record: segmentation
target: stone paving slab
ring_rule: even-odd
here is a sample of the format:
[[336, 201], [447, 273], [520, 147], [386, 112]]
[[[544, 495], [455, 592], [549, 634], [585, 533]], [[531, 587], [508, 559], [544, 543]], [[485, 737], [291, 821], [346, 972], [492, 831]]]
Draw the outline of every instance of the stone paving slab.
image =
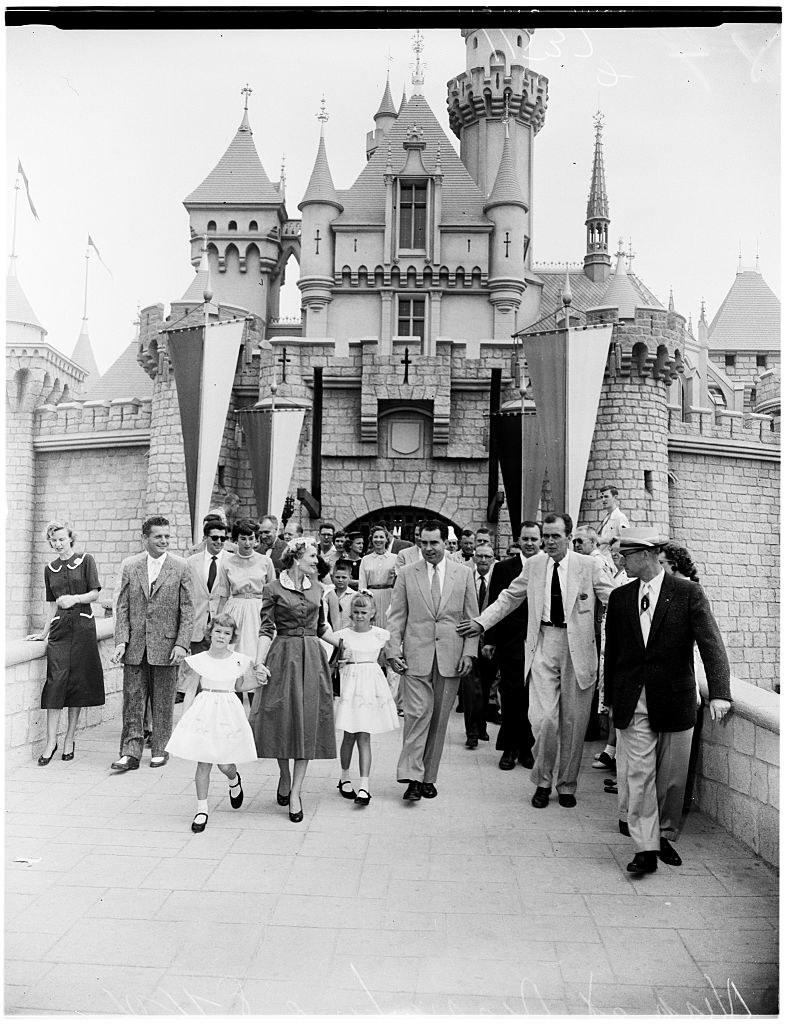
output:
[[775, 1014], [778, 1006], [778, 873], [706, 817], [692, 813], [677, 845], [685, 862], [636, 881], [624, 871], [632, 846], [617, 830], [616, 798], [602, 793], [602, 775], [590, 766], [599, 745], [587, 744], [576, 808], [532, 809], [528, 771], [499, 772], [494, 734], [474, 752], [465, 749], [461, 716], [452, 714], [436, 800], [406, 806], [394, 777], [400, 733], [374, 738], [373, 801], [364, 810], [337, 797], [337, 762], [312, 762], [304, 789], [305, 822], [293, 825], [274, 799], [278, 769], [272, 760], [241, 766], [246, 800], [240, 811], [230, 809], [225, 779], [214, 772], [207, 831], [194, 836], [189, 828], [194, 811], [193, 765], [173, 758], [164, 770], [150, 771], [147, 753], [140, 770], [115, 778], [108, 770], [117, 753], [118, 723], [104, 723], [79, 737], [74, 762], [14, 768], [6, 789], [5, 1005], [7, 1014], [517, 1014]]

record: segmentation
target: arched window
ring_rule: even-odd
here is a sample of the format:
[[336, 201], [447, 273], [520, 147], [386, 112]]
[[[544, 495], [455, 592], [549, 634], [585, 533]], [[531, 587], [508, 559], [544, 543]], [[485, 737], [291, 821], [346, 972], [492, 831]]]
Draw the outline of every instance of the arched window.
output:
[[474, 49], [477, 49], [478, 45], [478, 38], [475, 36], [473, 41]]
[[228, 231], [237, 231], [237, 223], [235, 220], [231, 220], [228, 224]]
[[253, 232], [258, 230], [258, 224], [256, 220], [252, 220], [249, 224], [249, 232]]
[[210, 231], [216, 231], [216, 223], [214, 220], [210, 220], [207, 225], [207, 230]]
[[517, 37], [517, 46], [520, 47], [522, 46], [522, 38], [519, 34]]

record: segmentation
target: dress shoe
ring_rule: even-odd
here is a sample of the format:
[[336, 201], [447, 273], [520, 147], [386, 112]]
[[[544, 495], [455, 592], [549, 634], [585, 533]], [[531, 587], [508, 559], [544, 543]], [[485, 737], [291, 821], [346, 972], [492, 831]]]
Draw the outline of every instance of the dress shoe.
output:
[[616, 795], [618, 794], [618, 785], [616, 780], [606, 779], [604, 782], [604, 793]]
[[487, 732], [486, 732], [479, 734], [478, 739], [481, 741], [489, 741], [489, 736]]
[[64, 752], [61, 756], [61, 760], [66, 761], [70, 761], [74, 759], [75, 749], [75, 744], [72, 744], [72, 748], [70, 753], [66, 753]]
[[541, 809], [548, 806], [550, 795], [550, 788], [542, 787], [538, 786], [531, 800], [532, 806]]
[[628, 823], [619, 819], [618, 824], [620, 834], [629, 838], [630, 834]]
[[577, 802], [576, 797], [572, 794], [558, 794], [558, 802], [560, 806], [568, 808], [576, 807]]
[[300, 823], [303, 819], [303, 808], [301, 805], [301, 799], [300, 802], [300, 807], [299, 811], [295, 812], [289, 809], [289, 817], [290, 821], [294, 823]]
[[48, 765], [54, 756], [58, 748], [57, 742], [54, 748], [49, 756], [40, 755], [36, 763], [40, 766], [44, 766]]
[[420, 800], [422, 796], [422, 784], [418, 781], [409, 781], [408, 785], [403, 795], [403, 799], [407, 801], [414, 802]]
[[277, 804], [283, 807], [289, 805], [290, 789], [287, 794], [283, 796], [279, 790], [279, 784], [278, 786], [276, 796]]
[[465, 746], [472, 751], [478, 747], [478, 741], [476, 737], [471, 737], [466, 740]]
[[[231, 807], [236, 810], [242, 806], [244, 798], [244, 793], [241, 784], [241, 778], [240, 773], [237, 773], [237, 786], [229, 786], [229, 796]], [[233, 795], [233, 789], [237, 789], [238, 791], [236, 796]]]
[[159, 768], [164, 767], [167, 763], [169, 759], [169, 754], [165, 752], [165, 754], [151, 758], [150, 765], [151, 768]]
[[534, 759], [531, 753], [518, 757], [518, 763], [524, 767], [531, 770], [534, 766]]
[[499, 764], [499, 768], [506, 771], [513, 770], [516, 765], [515, 753], [505, 751], [502, 755]]
[[369, 805], [371, 798], [370, 794], [365, 788], [360, 788], [359, 792], [355, 796], [354, 803], [363, 806]]
[[683, 863], [680, 856], [671, 844], [665, 837], [660, 837], [660, 850], [658, 854], [659, 859], [664, 863], [671, 866], [679, 866]]
[[138, 758], [131, 755], [124, 755], [110, 765], [111, 769], [117, 772], [125, 772], [131, 770], [138, 770], [140, 762]]
[[205, 830], [208, 818], [208, 815], [202, 812], [198, 812], [194, 817], [191, 827], [192, 833], [201, 833]]
[[423, 798], [430, 799], [437, 797], [437, 787], [432, 783], [427, 783], [423, 782], [421, 785], [421, 791]]
[[607, 770], [612, 772], [616, 772], [616, 763], [615, 758], [613, 758], [604, 751], [603, 751], [594, 758], [592, 766], [593, 768]]
[[636, 853], [633, 860], [627, 864], [626, 869], [629, 873], [638, 874], [652, 873], [656, 871], [657, 867], [657, 853], [654, 851], [643, 851]]
[[[357, 794], [354, 790], [350, 782], [341, 780], [338, 784], [337, 787], [340, 792], [341, 796], [347, 799], [355, 800]], [[348, 787], [347, 789], [343, 787]]]

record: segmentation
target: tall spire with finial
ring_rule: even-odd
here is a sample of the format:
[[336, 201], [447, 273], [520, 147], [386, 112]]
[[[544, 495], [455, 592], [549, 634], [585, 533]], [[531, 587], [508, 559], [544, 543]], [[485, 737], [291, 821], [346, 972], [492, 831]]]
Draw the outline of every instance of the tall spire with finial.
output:
[[675, 312], [675, 308], [673, 292], [673, 285], [670, 285], [670, 292], [668, 306], [668, 312]]
[[593, 163], [586, 218], [587, 238], [586, 254], [584, 258], [584, 270], [587, 277], [596, 282], [604, 281], [610, 273], [611, 261], [608, 249], [608, 232], [610, 221], [603, 156], [602, 134], [604, 119], [602, 112], [598, 110], [594, 118], [595, 140]]
[[417, 29], [412, 39], [412, 49], [414, 53], [414, 69], [412, 75], [412, 95], [422, 96], [424, 84], [424, 72], [426, 65], [423, 61], [422, 56], [424, 49], [424, 40], [422, 34], [421, 29]]
[[738, 243], [738, 261], [737, 272], [738, 274], [742, 273], [742, 252], [741, 239]]
[[338, 210], [342, 210], [333, 182], [326, 153], [324, 130], [329, 118], [326, 106], [325, 94], [321, 99], [320, 111], [315, 115], [320, 123], [320, 135], [317, 155], [306, 191], [299, 205], [299, 210], [307, 203], [327, 203], [335, 206]]
[[281, 167], [279, 187], [280, 192], [284, 200], [286, 184], [285, 163], [285, 155], [283, 152], [281, 160]]
[[401, 101], [398, 110], [398, 116], [401, 114], [407, 103], [407, 97], [405, 84], [404, 82]]
[[248, 118], [248, 100], [253, 91], [248, 83], [241, 89], [241, 93], [244, 97], [244, 107], [242, 121], [238, 130], [251, 131]]

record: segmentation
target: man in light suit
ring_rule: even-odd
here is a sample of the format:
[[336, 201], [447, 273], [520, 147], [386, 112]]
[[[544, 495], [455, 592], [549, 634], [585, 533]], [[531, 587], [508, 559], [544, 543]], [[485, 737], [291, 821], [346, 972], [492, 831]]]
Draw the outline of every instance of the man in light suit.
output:
[[428, 521], [421, 526], [420, 542], [423, 558], [404, 567], [396, 578], [387, 622], [390, 638], [385, 649], [388, 665], [403, 677], [404, 736], [397, 771], [397, 781], [408, 784], [403, 798], [409, 801], [436, 797], [435, 785], [448, 721], [460, 680], [471, 671], [478, 644], [473, 638], [461, 640], [457, 633], [458, 623], [477, 614], [478, 609], [472, 576], [468, 569], [445, 558], [446, 523]]
[[187, 654], [193, 633], [194, 612], [191, 574], [186, 560], [168, 553], [170, 533], [168, 520], [162, 516], [152, 516], [143, 523], [142, 532], [145, 551], [123, 561], [116, 612], [115, 649], [111, 662], [124, 665], [123, 700], [123, 721], [119, 759], [110, 766], [114, 771], [121, 772], [138, 769], [143, 746], [143, 717], [146, 699], [150, 693], [153, 725], [151, 767], [160, 768], [169, 760], [165, 748], [171, 733], [178, 666]]
[[534, 735], [532, 780], [537, 786], [531, 802], [535, 808], [547, 807], [558, 757], [556, 786], [561, 807], [574, 807], [585, 732], [589, 718], [598, 664], [594, 625], [596, 602], [606, 603], [612, 588], [611, 578], [604, 575], [596, 559], [569, 551], [573, 523], [568, 514], [547, 514], [542, 525], [543, 551], [528, 560], [517, 578], [475, 622], [461, 624], [461, 635], [473, 635], [489, 628], [528, 599], [528, 615], [524, 668], [529, 687], [529, 716]]
[[620, 553], [632, 582], [620, 587], [611, 595], [606, 620], [604, 674], [606, 700], [612, 710], [620, 753], [619, 770], [627, 780], [627, 824], [636, 852], [626, 871], [639, 875], [656, 871], [658, 859], [674, 867], [682, 864], [681, 858], [671, 844], [679, 831], [694, 724], [697, 712], [697, 693], [694, 669], [694, 642], [698, 646], [707, 678], [712, 722], [721, 721], [731, 707], [729, 663], [721, 635], [702, 588], [688, 579], [664, 573], [657, 556], [666, 541], [649, 528], [623, 528], [619, 538]]
[[[186, 558], [191, 575], [194, 610], [194, 621], [190, 647], [193, 655], [207, 650], [210, 644], [205, 635], [209, 622], [217, 615], [220, 598], [215, 591], [215, 586], [226, 552], [224, 544], [227, 538], [227, 530], [220, 519], [209, 519], [204, 523], [203, 532], [205, 548]], [[198, 680], [195, 674], [181, 671], [179, 675], [178, 690], [184, 691], [189, 687], [189, 704], [196, 691]], [[183, 692], [179, 692], [176, 703], [183, 699]]]

